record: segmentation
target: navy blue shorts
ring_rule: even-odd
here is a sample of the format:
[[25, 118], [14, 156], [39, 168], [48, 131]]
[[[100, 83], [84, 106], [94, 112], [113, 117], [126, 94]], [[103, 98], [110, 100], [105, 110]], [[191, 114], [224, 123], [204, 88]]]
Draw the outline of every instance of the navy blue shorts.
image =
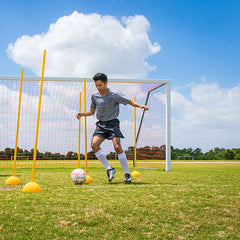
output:
[[93, 136], [98, 136], [103, 138], [106, 139], [110, 140], [114, 138], [124, 138], [124, 137], [120, 130], [120, 123], [118, 119], [112, 119], [114, 120], [106, 121], [100, 121], [96, 122], [96, 128], [93, 134]]

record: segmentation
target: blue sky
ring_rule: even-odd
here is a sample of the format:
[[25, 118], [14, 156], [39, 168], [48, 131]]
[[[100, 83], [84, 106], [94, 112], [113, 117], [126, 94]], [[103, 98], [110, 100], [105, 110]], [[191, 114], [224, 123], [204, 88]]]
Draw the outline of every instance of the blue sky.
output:
[[[240, 22], [239, 12], [240, 8], [240, 2], [231, 0], [227, 1], [218, 0], [206, 1], [179, 1], [175, 0], [165, 1], [158, 0], [130, 1], [123, 0], [85, 1], [78, 0], [58, 1], [18, 1], [8, 0], [10, 1], [1, 1], [0, 16], [0, 37], [1, 41], [0, 52], [1, 75], [19, 75], [19, 70], [21, 66], [16, 65], [13, 61], [9, 59], [5, 51], [9, 43], [15, 42], [17, 38], [23, 35], [30, 35], [40, 34], [47, 31], [50, 24], [54, 22], [60, 17], [71, 14], [75, 10], [84, 13], [98, 13], [102, 15], [111, 15], [120, 18], [123, 16], [132, 16], [138, 14], [144, 15], [149, 21], [151, 25], [151, 29], [149, 33], [150, 39], [159, 43], [162, 49], [158, 54], [149, 57], [148, 61], [156, 66], [156, 70], [149, 74], [149, 78], [169, 78], [173, 81], [173, 85], [181, 85], [181, 83], [196, 82], [201, 81], [200, 76], [205, 76], [208, 82], [219, 82], [223, 87], [234, 86], [240, 73], [239, 62], [240, 49], [239, 48], [240, 32], [239, 28]], [[32, 75], [30, 71], [28, 75]]]
[[[0, 75], [19, 75], [22, 67], [7, 56], [6, 51], [10, 43], [15, 43], [17, 39], [25, 35], [33, 36], [48, 31], [50, 24], [55, 23], [60, 17], [69, 16], [75, 11], [79, 13], [88, 14], [96, 13], [102, 16], [109, 15], [120, 20], [124, 16], [142, 15], [149, 21], [150, 27], [148, 35], [152, 44], [157, 43], [162, 49], [155, 54], [150, 54], [146, 60], [151, 66], [155, 66], [155, 70], [147, 72], [147, 78], [160, 79], [171, 79], [173, 94], [172, 109], [173, 123], [173, 132], [180, 130], [178, 134], [173, 133], [173, 143], [180, 147], [195, 147], [199, 144], [203, 148], [207, 149], [215, 146], [226, 147], [239, 147], [239, 137], [236, 137], [236, 130], [224, 141], [218, 142], [219, 135], [207, 142], [215, 133], [211, 131], [211, 125], [207, 126], [205, 130], [209, 130], [208, 140], [201, 136], [202, 140], [193, 144], [191, 140], [181, 141], [177, 140], [187, 131], [181, 123], [189, 120], [185, 117], [193, 113], [195, 109], [206, 106], [205, 113], [207, 114], [218, 107], [220, 111], [216, 112], [216, 124], [221, 134], [227, 135], [222, 131], [227, 124], [236, 126], [239, 119], [238, 117], [228, 119], [226, 123], [221, 123], [222, 114], [230, 114], [225, 110], [220, 110], [220, 104], [208, 109], [208, 104], [201, 106], [201, 99], [192, 97], [194, 92], [196, 97], [204, 88], [208, 94], [201, 96], [212, 101], [215, 92], [220, 94], [214, 101], [222, 102], [218, 99], [229, 98], [223, 104], [234, 104], [239, 105], [239, 98], [236, 93], [240, 86], [240, 57], [240, 1], [234, 0], [170, 0], [166, 1], [160, 0], [144, 0], [140, 1], [132, 0], [91, 0], [87, 1], [79, 0], [51, 0], [34, 1], [30, 0], [0, 0]], [[188, 139], [196, 139], [197, 131], [206, 124], [202, 121], [199, 126], [192, 126], [196, 131], [195, 135], [187, 135]], [[191, 106], [192, 110], [187, 110], [178, 106], [180, 99], [183, 104]], [[29, 68], [25, 67], [25, 76], [37, 74]], [[236, 97], [235, 102], [231, 102], [232, 96]], [[197, 111], [195, 117], [201, 117]], [[225, 129], [228, 133], [232, 129]], [[233, 107], [234, 111], [240, 110]], [[234, 138], [230, 137], [234, 134]]]

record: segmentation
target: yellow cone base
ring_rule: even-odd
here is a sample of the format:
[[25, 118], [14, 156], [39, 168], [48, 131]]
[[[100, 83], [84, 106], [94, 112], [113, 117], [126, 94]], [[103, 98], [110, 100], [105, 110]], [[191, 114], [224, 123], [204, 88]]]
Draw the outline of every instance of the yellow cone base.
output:
[[131, 174], [132, 177], [140, 177], [142, 175], [137, 171], [133, 171]]
[[18, 177], [12, 176], [8, 178], [7, 179], [5, 182], [5, 184], [10, 185], [19, 185], [20, 183], [20, 181]]
[[33, 182], [30, 182], [26, 184], [23, 188], [22, 192], [41, 192], [41, 188], [40, 187], [37, 183]]
[[85, 183], [89, 183], [93, 182], [93, 180], [88, 174], [87, 176], [87, 180], [86, 178]]

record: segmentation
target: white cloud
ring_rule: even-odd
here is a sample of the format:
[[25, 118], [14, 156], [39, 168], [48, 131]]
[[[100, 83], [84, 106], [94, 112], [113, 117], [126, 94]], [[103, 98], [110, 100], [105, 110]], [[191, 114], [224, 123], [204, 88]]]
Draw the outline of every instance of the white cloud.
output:
[[152, 71], [155, 67], [148, 64], [146, 60], [149, 56], [158, 53], [161, 48], [158, 43], [151, 44], [148, 34], [150, 27], [149, 21], [143, 15], [138, 15], [127, 17], [123, 17], [120, 21], [112, 16], [103, 16], [96, 14], [85, 15], [76, 11], [70, 15], [59, 18], [55, 23], [51, 24], [46, 33], [32, 36], [25, 35], [17, 39], [15, 43], [9, 44], [7, 51], [9, 57], [22, 66], [31, 68], [37, 75], [41, 75], [41, 69], [43, 50], [47, 49], [46, 61], [45, 76], [92, 77], [95, 73], [100, 71], [106, 73], [111, 77], [127, 77], [131, 78], [146, 77], [148, 72]]
[[[75, 11], [73, 14], [59, 18], [55, 23], [51, 24], [46, 32], [35, 36], [29, 36], [25, 35], [19, 38], [15, 43], [9, 44], [7, 51], [9, 57], [22, 66], [30, 68], [38, 75], [41, 73], [43, 49], [47, 49], [45, 73], [45, 76], [78, 77], [91, 77], [97, 72], [101, 71], [107, 73], [109, 78], [133, 78], [146, 77], [148, 73], [153, 70], [156, 66], [150, 66], [146, 60], [149, 56], [158, 53], [161, 48], [158, 43], [151, 43], [148, 34], [150, 28], [150, 24], [144, 16], [140, 15], [128, 17], [123, 17], [119, 20], [112, 16], [103, 16], [96, 14], [85, 15]], [[67, 84], [59, 82], [44, 82], [43, 88], [40, 127], [38, 145], [39, 151], [65, 152], [69, 150], [77, 151], [77, 143], [78, 123], [75, 116], [78, 109], [79, 97], [79, 92], [82, 92], [82, 112], [83, 110], [83, 86], [78, 83], [71, 83]], [[34, 142], [38, 102], [38, 91], [31, 93], [25, 87], [22, 99], [21, 119], [19, 139], [20, 147], [30, 149]], [[10, 130], [15, 129], [17, 111], [18, 93], [17, 88], [6, 86], [7, 94], [0, 90], [3, 94], [0, 100], [0, 105], [6, 106], [6, 102], [14, 96], [16, 100], [11, 106], [14, 110], [6, 119], [7, 123], [13, 116], [11, 125], [7, 124], [2, 125], [6, 131], [5, 140], [11, 138], [11, 146], [13, 146], [15, 133], [7, 134]], [[147, 93], [141, 89], [141, 85], [132, 83], [130, 88], [128, 83], [117, 84], [113, 84], [110, 80], [109, 87], [122, 92], [131, 100], [135, 95], [140, 102], [144, 101]], [[133, 142], [133, 125], [132, 120], [133, 109], [130, 109], [131, 113], [124, 116], [122, 123], [124, 135], [128, 135], [128, 143], [123, 139], [123, 147], [127, 146], [129, 142]], [[96, 117], [89, 117], [87, 121], [88, 127], [88, 151], [89, 151], [90, 141], [95, 125]], [[92, 92], [96, 90], [93, 83], [87, 83], [87, 101], [86, 105], [88, 110], [90, 103], [90, 96]], [[82, 139], [84, 139], [83, 125], [84, 121], [82, 119]], [[84, 152], [84, 144], [81, 144], [81, 152]], [[38, 90], [38, 82], [33, 90]]]
[[172, 124], [172, 144], [174, 147], [185, 148], [190, 147], [194, 148], [199, 147], [204, 151], [217, 147], [230, 148], [239, 147], [240, 139], [240, 84], [230, 89], [221, 88], [217, 83], [208, 84], [208, 83], [202, 84], [191, 84], [191, 94], [190, 99], [188, 99], [178, 92], [172, 90], [172, 107], [173, 111]]

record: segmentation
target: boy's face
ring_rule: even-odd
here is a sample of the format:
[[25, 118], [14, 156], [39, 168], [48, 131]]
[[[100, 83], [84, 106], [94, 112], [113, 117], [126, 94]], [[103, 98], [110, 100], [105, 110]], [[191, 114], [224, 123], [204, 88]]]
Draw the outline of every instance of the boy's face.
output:
[[97, 89], [99, 92], [100, 93], [105, 93], [107, 89], [107, 83], [109, 82], [104, 83], [100, 80], [96, 80], [98, 81], [95, 81], [95, 85]]

